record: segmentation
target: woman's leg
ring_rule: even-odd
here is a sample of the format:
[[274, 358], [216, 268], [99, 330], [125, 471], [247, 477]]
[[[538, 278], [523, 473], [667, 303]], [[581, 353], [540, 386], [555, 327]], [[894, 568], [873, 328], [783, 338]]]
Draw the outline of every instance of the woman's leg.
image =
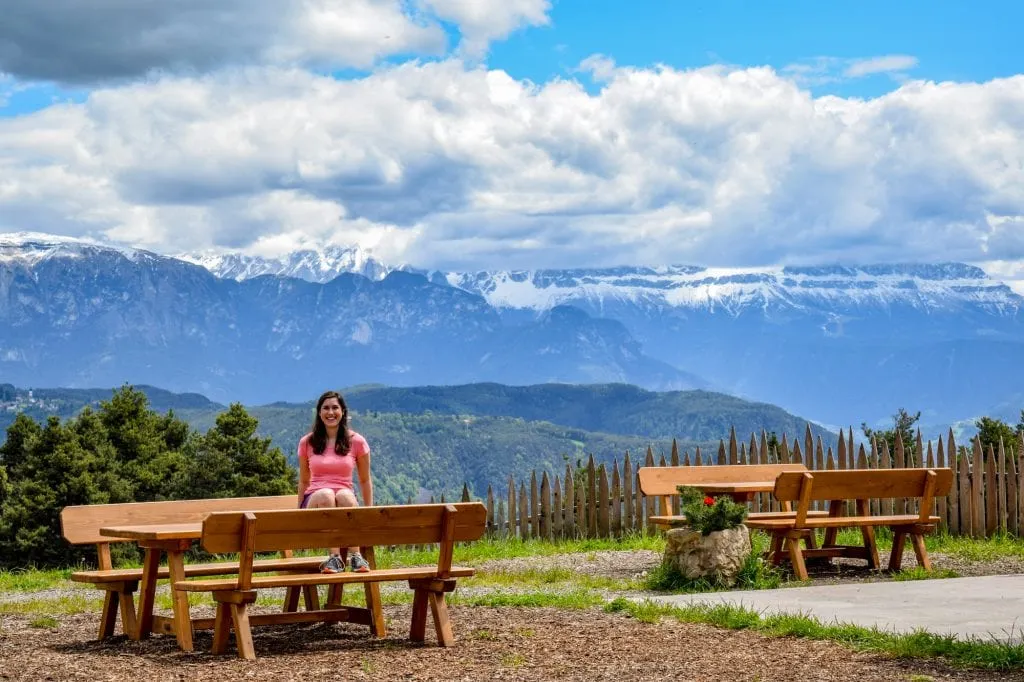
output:
[[[328, 508], [337, 506], [336, 501], [335, 491], [328, 488], [324, 488], [315, 491], [309, 498], [306, 508]], [[329, 551], [339, 556], [341, 555], [341, 548], [331, 548]]]
[[[355, 507], [359, 506], [355, 493], [351, 489], [342, 488], [335, 492], [335, 506], [340, 507]], [[360, 547], [349, 547], [349, 559], [352, 564], [352, 569], [360, 571], [365, 570], [366, 562], [362, 559]]]

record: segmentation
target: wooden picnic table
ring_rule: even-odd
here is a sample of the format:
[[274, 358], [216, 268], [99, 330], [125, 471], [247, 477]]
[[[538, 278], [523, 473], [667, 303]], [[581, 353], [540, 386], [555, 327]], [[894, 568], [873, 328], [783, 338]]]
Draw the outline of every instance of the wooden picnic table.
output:
[[[102, 536], [134, 540], [145, 550], [145, 555], [135, 627], [130, 637], [136, 641], [146, 637], [153, 632], [175, 632], [181, 650], [193, 651], [192, 623], [189, 611], [188, 594], [173, 588], [174, 584], [185, 579], [183, 556], [193, 543], [202, 537], [202, 523], [195, 523], [126, 525], [103, 527], [99, 531]], [[155, 595], [161, 558], [161, 554], [166, 554], [172, 593], [173, 619], [154, 615]]]
[[746, 503], [752, 500], [755, 493], [770, 493], [774, 490], [775, 480], [766, 480], [736, 482], [720, 481], [709, 481], [695, 482], [688, 484], [707, 495], [730, 495], [737, 503]]

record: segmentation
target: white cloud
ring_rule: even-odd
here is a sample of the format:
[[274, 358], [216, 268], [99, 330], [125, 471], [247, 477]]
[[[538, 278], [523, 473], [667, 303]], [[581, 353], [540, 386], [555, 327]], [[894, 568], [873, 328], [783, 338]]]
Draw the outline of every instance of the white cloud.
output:
[[844, 75], [853, 78], [882, 73], [905, 72], [916, 67], [918, 63], [918, 59], [912, 56], [904, 55], [887, 55], [873, 58], [853, 60], [845, 69]]
[[372, 245], [378, 257], [430, 267], [550, 267], [630, 263], [775, 264], [779, 262], [949, 260], [1024, 260], [1024, 120], [1024, 76], [976, 84], [911, 82], [876, 100], [817, 97], [768, 68], [643, 69], [606, 66], [604, 86], [594, 95], [575, 81], [558, 80], [538, 85], [452, 60], [381, 69], [366, 78], [341, 81], [299, 70], [263, 69], [226, 70], [195, 79], [177, 77], [96, 91], [81, 105], [66, 104], [0, 122], [0, 230], [30, 230], [116, 239], [171, 253], [215, 247], [275, 249], [326, 241]]
[[782, 68], [782, 72], [801, 85], [811, 87], [855, 79], [878, 74], [885, 74], [897, 82], [904, 82], [909, 78], [907, 73], [918, 66], [918, 58], [906, 55], [886, 55], [867, 58], [851, 59], [823, 56], [788, 65]]
[[201, 74], [232, 66], [268, 65], [325, 68], [369, 68], [385, 57], [398, 55], [439, 56], [447, 52], [447, 39], [441, 20], [455, 24], [461, 34], [463, 53], [474, 58], [484, 55], [490, 42], [505, 37], [520, 27], [547, 24], [549, 0], [306, 0], [106, 0], [97, 3], [78, 0], [48, 0], [34, 3], [21, 0], [0, 0], [0, 70], [26, 81], [47, 81], [78, 85], [129, 80], [152, 73]]
[[551, 0], [421, 0], [422, 4], [442, 19], [458, 24], [463, 41], [462, 49], [469, 57], [480, 57], [485, 53], [489, 43], [495, 40], [504, 38], [517, 29], [528, 26], [540, 26], [549, 24], [550, 20], [548, 14], [551, 8]]

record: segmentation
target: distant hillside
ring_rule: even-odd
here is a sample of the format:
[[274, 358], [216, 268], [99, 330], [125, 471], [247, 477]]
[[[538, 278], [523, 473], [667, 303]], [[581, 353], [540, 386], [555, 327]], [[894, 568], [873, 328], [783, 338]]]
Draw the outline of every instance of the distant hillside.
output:
[[[518, 479], [533, 470], [563, 475], [567, 463], [574, 465], [592, 452], [599, 463], [622, 458], [628, 450], [637, 462], [651, 446], [656, 456], [669, 455], [673, 437], [682, 451], [693, 453], [698, 444], [711, 457], [733, 424], [742, 440], [763, 429], [802, 437], [807, 422], [776, 407], [703, 391], [654, 393], [626, 385], [581, 386], [550, 384], [515, 388], [494, 383], [452, 387], [389, 388], [370, 386], [354, 387], [344, 391], [353, 412], [353, 427], [369, 439], [374, 456], [373, 465], [380, 499], [393, 501], [459, 491], [467, 482], [474, 494], [484, 495], [488, 484], [502, 489], [511, 474]], [[111, 389], [37, 389], [32, 392], [0, 385], [0, 428], [6, 428], [16, 413], [15, 404], [41, 422], [50, 414], [69, 418], [84, 406], [111, 397]], [[294, 464], [296, 442], [309, 428], [315, 406], [311, 403], [278, 403], [247, 408], [260, 422], [260, 432], [272, 438]], [[149, 386], [140, 386], [159, 413], [170, 409], [201, 431], [208, 430], [225, 407], [196, 394], [175, 394]], [[812, 424], [812, 431], [831, 444], [835, 436]]]
[[[354, 411], [455, 414], [518, 417], [529, 421], [540, 420], [585, 430], [659, 438], [679, 438], [696, 441], [717, 441], [721, 438], [728, 438], [730, 427], [735, 427], [740, 438], [763, 430], [802, 436], [808, 422], [768, 403], [754, 402], [719, 393], [697, 390], [689, 391], [655, 392], [624, 384], [582, 385], [548, 384], [515, 387], [490, 382], [458, 386], [392, 387], [364, 386], [347, 389], [345, 396]], [[812, 423], [812, 432], [827, 441], [835, 435]]]
[[[7, 428], [18, 413], [24, 413], [41, 422], [51, 415], [66, 418], [76, 414], [87, 405], [97, 406], [100, 401], [107, 400], [113, 395], [114, 389], [110, 388], [99, 389], [45, 388], [31, 389], [21, 388], [5, 383], [0, 385], [0, 443], [5, 440]], [[153, 410], [160, 412], [191, 410], [222, 410], [225, 406], [220, 405], [199, 394], [193, 393], [175, 393], [151, 386], [139, 385], [138, 389], [146, 394]]]

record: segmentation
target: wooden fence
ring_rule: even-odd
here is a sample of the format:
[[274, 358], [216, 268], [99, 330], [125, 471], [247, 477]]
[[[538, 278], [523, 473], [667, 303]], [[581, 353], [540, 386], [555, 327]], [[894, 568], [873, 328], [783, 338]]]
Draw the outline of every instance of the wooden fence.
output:
[[[955, 481], [949, 496], [934, 501], [934, 513], [941, 519], [940, 528], [952, 534], [980, 537], [1006, 533], [1018, 535], [1024, 532], [1024, 495], [1020, 495], [1024, 476], [1024, 433], [1018, 442], [985, 449], [977, 438], [969, 448], [958, 448], [951, 429], [945, 440], [922, 442], [920, 431], [911, 449], [897, 439], [892, 453], [885, 440], [854, 446], [852, 427], [847, 434], [840, 431], [836, 451], [823, 447], [820, 436], [815, 440], [808, 426], [802, 445], [795, 440], [791, 448], [785, 434], [776, 447], [769, 447], [767, 434], [751, 435], [749, 443], [738, 442], [733, 428], [728, 444], [721, 440], [714, 461], [699, 452], [679, 454], [675, 441], [668, 462], [662, 455], [656, 463], [649, 447], [643, 462], [634, 462], [627, 451], [620, 466], [617, 459], [610, 466], [596, 465], [592, 454], [583, 471], [567, 466], [564, 476], [532, 473], [527, 481], [517, 482], [511, 477], [498, 495], [490, 485], [486, 494], [488, 535], [499, 537], [540, 538], [616, 537], [633, 532], [654, 533], [654, 527], [646, 521], [650, 515], [669, 513], [655, 496], [649, 498], [640, 492], [636, 470], [641, 466], [711, 466], [722, 464], [802, 463], [812, 470], [864, 468], [953, 467]], [[896, 498], [871, 501], [873, 514], [916, 513], [916, 501]], [[780, 509], [770, 493], [757, 494], [751, 505], [751, 511], [767, 511]], [[674, 500], [671, 513], [679, 514], [678, 500]], [[462, 499], [469, 500], [469, 490], [464, 487]]]

